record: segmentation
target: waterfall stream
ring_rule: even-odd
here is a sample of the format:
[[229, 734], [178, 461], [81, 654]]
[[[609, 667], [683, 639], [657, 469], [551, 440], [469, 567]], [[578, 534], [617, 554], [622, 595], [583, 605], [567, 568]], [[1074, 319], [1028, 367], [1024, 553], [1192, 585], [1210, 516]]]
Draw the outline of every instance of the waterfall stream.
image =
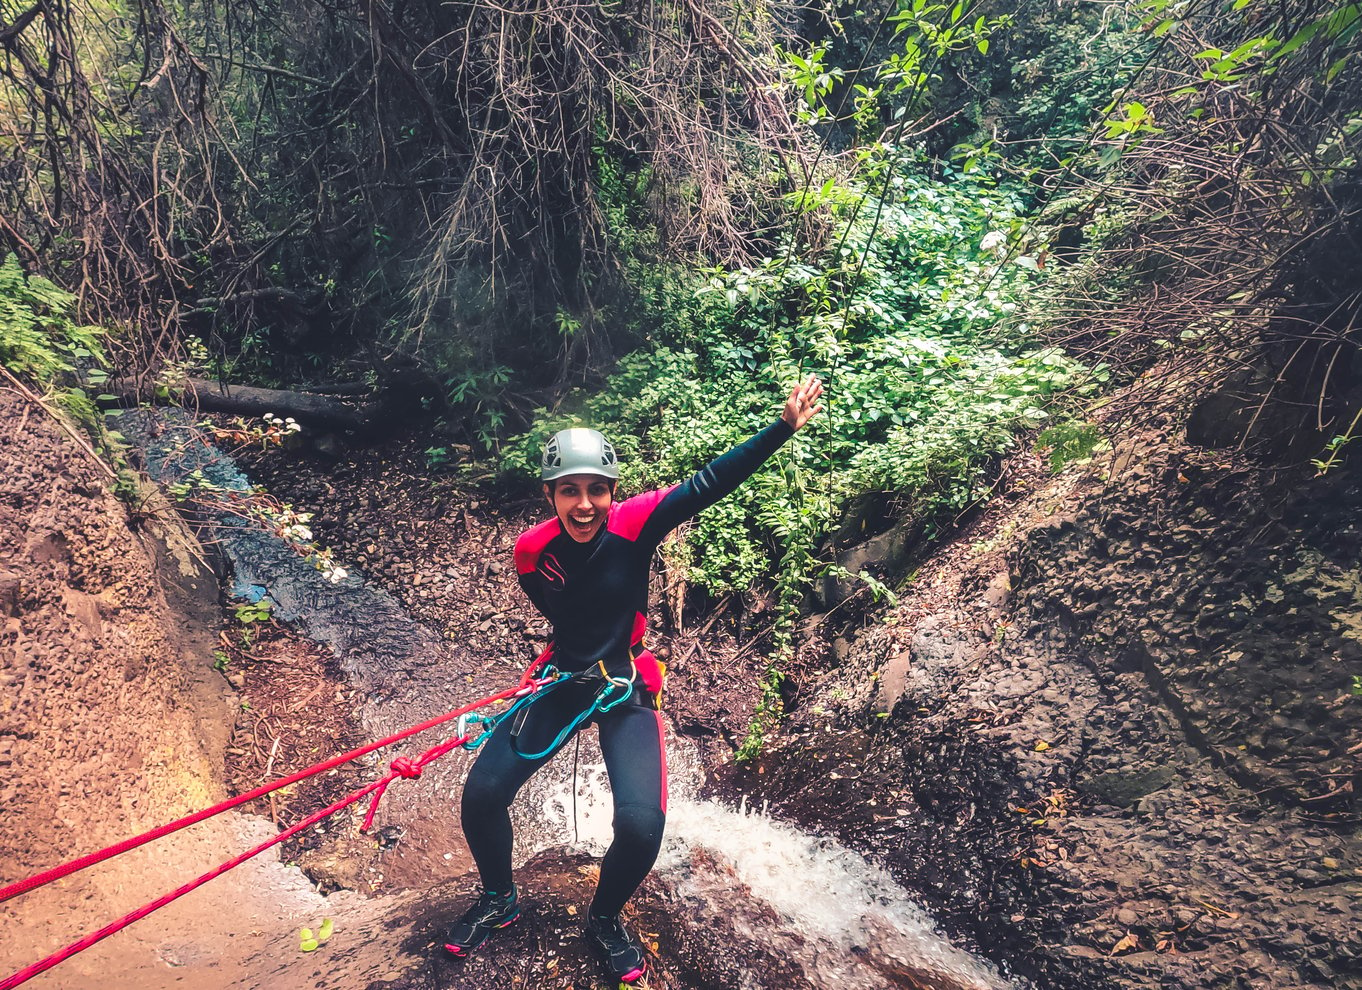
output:
[[[664, 845], [655, 870], [691, 905], [723, 915], [723, 925], [745, 927], [744, 937], [784, 944], [817, 986], [833, 990], [875, 990], [894, 985], [896, 973], [933, 987], [996, 990], [1016, 986], [989, 964], [953, 946], [911, 896], [883, 870], [835, 840], [807, 833], [743, 802], [736, 809], [697, 795], [704, 773], [687, 740], [667, 734], [670, 794]], [[589, 729], [582, 744], [582, 760], [573, 779], [572, 760], [566, 752], [529, 782], [512, 812], [517, 828], [517, 858], [522, 860], [553, 846], [570, 845], [598, 857], [611, 841], [611, 800], [605, 766]], [[742, 898], [759, 902], [772, 910], [733, 910]]]

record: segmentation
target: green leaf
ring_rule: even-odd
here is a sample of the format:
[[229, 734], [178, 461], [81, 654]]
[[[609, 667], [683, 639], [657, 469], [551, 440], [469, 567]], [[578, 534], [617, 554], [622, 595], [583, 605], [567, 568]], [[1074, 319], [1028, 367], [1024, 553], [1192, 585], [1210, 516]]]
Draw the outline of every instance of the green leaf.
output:
[[333, 921], [328, 918], [324, 918], [317, 934], [317, 938], [319, 942], [326, 942], [331, 936], [334, 929]]
[[1273, 56], [1273, 61], [1282, 59], [1313, 39], [1321, 26], [1322, 21], [1315, 21], [1301, 29], [1277, 49]]
[[1269, 36], [1261, 36], [1245, 42], [1232, 51], [1226, 58], [1230, 62], [1237, 64], [1244, 62], [1252, 55], [1263, 49], [1270, 49], [1277, 46], [1277, 40]]
[[314, 935], [312, 929], [304, 927], [300, 933], [300, 951], [305, 952], [311, 952], [316, 950], [320, 944]]

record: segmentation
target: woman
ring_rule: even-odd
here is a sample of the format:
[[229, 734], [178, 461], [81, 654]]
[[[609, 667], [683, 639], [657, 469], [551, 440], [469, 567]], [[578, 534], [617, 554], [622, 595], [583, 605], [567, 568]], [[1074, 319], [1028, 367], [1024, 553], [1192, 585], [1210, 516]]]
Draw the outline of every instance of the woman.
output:
[[522, 589], [552, 625], [551, 662], [559, 671], [581, 675], [552, 688], [495, 729], [469, 773], [462, 800], [462, 825], [484, 887], [481, 897], [450, 930], [446, 949], [462, 957], [519, 917], [518, 893], [512, 879], [512, 831], [508, 809], [519, 788], [585, 723], [596, 723], [614, 800], [613, 840], [605, 855], [587, 921], [587, 932], [617, 980], [633, 984], [647, 971], [642, 947], [619, 922], [620, 910], [650, 870], [660, 849], [666, 806], [666, 767], [659, 701], [664, 670], [643, 644], [651, 558], [662, 538], [676, 526], [735, 490], [780, 446], [822, 409], [820, 379], [811, 376], [793, 389], [777, 421], [697, 472], [685, 483], [614, 502], [618, 467], [613, 448], [598, 431], [582, 429], [560, 431], [545, 446], [541, 468], [544, 493], [555, 517], [523, 533], [515, 546], [515, 561]]

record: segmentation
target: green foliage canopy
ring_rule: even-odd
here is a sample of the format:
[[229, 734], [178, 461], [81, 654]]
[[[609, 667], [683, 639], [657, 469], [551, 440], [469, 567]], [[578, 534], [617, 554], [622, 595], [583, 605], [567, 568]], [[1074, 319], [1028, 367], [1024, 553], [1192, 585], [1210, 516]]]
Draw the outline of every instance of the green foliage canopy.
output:
[[[832, 213], [851, 222], [845, 239], [819, 257], [804, 260], [768, 259], [756, 265], [700, 272], [689, 301], [657, 330], [653, 344], [626, 357], [601, 392], [576, 397], [555, 415], [542, 409], [536, 426], [504, 449], [505, 470], [530, 479], [546, 436], [569, 425], [589, 424], [613, 437], [624, 458], [623, 489], [639, 490], [674, 482], [771, 421], [791, 384], [813, 371], [827, 381], [829, 410], [750, 481], [742, 496], [717, 505], [696, 521], [681, 552], [693, 579], [713, 591], [745, 587], [774, 570], [793, 592], [829, 562], [814, 562], [813, 551], [848, 499], [871, 492], [891, 493], [924, 518], [964, 508], [982, 495], [991, 459], [1011, 446], [1017, 432], [1046, 422], [1053, 399], [1067, 391], [1091, 391], [1097, 380], [1072, 359], [1026, 344], [1026, 326], [1015, 321], [1019, 303], [1041, 276], [1033, 259], [1006, 256], [1006, 244], [1022, 226], [1017, 196], [978, 171], [933, 178], [917, 157], [907, 162], [888, 149], [880, 167], [894, 171], [877, 224], [862, 207], [872, 193], [863, 186], [843, 188]], [[1011, 320], [1011, 333], [995, 332]]]

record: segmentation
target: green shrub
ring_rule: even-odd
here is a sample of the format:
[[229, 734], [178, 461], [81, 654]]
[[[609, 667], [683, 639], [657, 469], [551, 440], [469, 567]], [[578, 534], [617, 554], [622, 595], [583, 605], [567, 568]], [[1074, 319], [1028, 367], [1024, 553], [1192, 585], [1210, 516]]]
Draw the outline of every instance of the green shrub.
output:
[[41, 276], [25, 274], [15, 255], [10, 253], [0, 265], [0, 362], [12, 372], [45, 383], [51, 382], [57, 375], [74, 370], [76, 360], [84, 358], [103, 364], [105, 360], [102, 341], [106, 331], [99, 327], [78, 325], [68, 316], [74, 305], [75, 297]]
[[[625, 357], [601, 392], [576, 396], [562, 415], [539, 414], [534, 429], [512, 440], [503, 451], [503, 470], [532, 479], [542, 444], [552, 432], [575, 424], [599, 428], [614, 440], [623, 460], [621, 487], [627, 493], [676, 482], [774, 419], [792, 383], [812, 370], [828, 382], [827, 410], [748, 482], [741, 496], [721, 502], [696, 520], [675, 555], [689, 567], [689, 578], [716, 593], [774, 576], [782, 597], [796, 603], [808, 581], [831, 563], [814, 559], [815, 548], [848, 499], [871, 492], [892, 492], [923, 517], [964, 508], [987, 490], [989, 464], [1022, 431], [1046, 424], [1056, 396], [1096, 387], [1083, 367], [1054, 351], [1039, 351], [1013, 315], [1042, 274], [1030, 259], [1009, 250], [1024, 226], [1019, 199], [978, 171], [932, 178], [921, 160], [894, 165], [883, 207], [864, 187], [828, 190], [832, 213], [850, 228], [842, 243], [817, 259], [774, 258], [747, 268], [703, 270], [684, 312], [665, 314], [652, 346]], [[882, 176], [897, 156], [887, 152], [877, 165]]]
[[[622, 458], [621, 485], [623, 495], [676, 482], [773, 420], [792, 384], [811, 371], [825, 378], [827, 410], [748, 481], [741, 494], [702, 512], [667, 555], [687, 569], [689, 579], [715, 593], [771, 581], [776, 599], [772, 649], [760, 704], [739, 757], [754, 755], [781, 711], [782, 668], [793, 654], [793, 626], [813, 579], [847, 574], [817, 548], [851, 498], [887, 492], [925, 522], [986, 497], [991, 464], [1023, 433], [1049, 422], [1055, 404], [1094, 392], [1104, 377], [1053, 350], [1038, 349], [1017, 313], [1043, 275], [1040, 264], [1019, 250], [1021, 237], [1036, 238], [1021, 216], [1019, 198], [977, 169], [933, 178], [922, 160], [883, 146], [865, 158], [874, 189], [832, 185], [800, 196], [800, 207], [823, 209], [846, 230], [843, 238], [819, 256], [774, 258], [749, 267], [700, 271], [690, 300], [658, 313], [653, 345], [626, 356], [600, 392], [575, 395], [560, 415], [539, 411], [536, 426], [503, 448], [502, 470], [527, 480], [534, 476], [540, 448], [551, 432], [573, 425], [592, 425], [612, 437]], [[865, 581], [877, 598], [888, 590], [868, 575]]]

